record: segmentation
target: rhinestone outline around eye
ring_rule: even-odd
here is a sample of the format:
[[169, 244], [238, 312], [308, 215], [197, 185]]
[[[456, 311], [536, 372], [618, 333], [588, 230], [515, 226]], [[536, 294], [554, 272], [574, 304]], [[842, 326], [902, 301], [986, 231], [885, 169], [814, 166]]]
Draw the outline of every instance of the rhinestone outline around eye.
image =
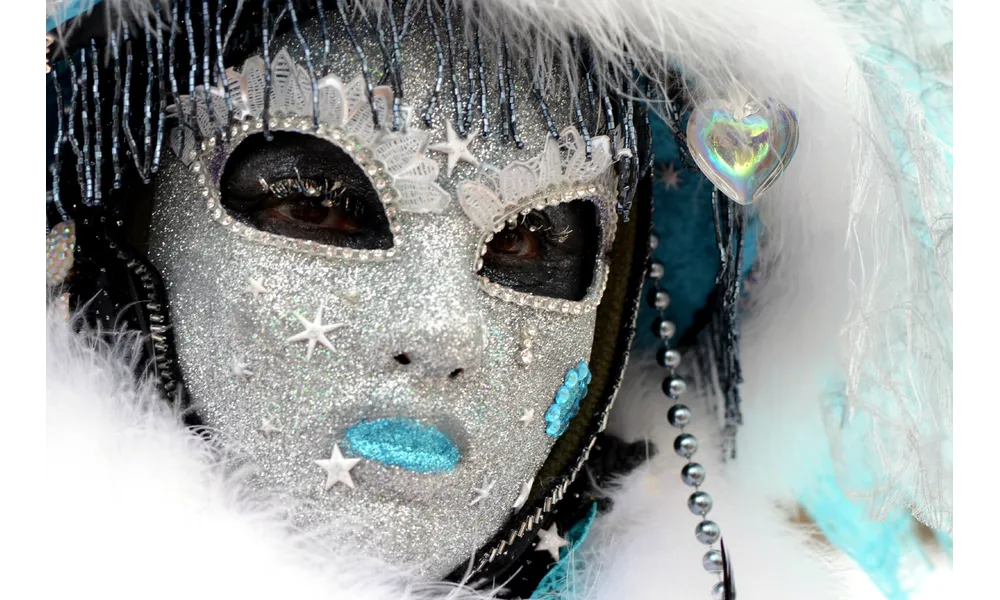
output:
[[[288, 131], [316, 137], [330, 142], [348, 155], [363, 172], [378, 195], [387, 218], [392, 239], [392, 247], [385, 249], [357, 249], [318, 243], [314, 241], [298, 239], [262, 231], [234, 220], [221, 206], [220, 192], [213, 182], [209, 181], [207, 163], [219, 150], [214, 137], [202, 142], [190, 166], [201, 186], [209, 218], [233, 233], [251, 242], [284, 249], [303, 254], [356, 262], [371, 262], [391, 260], [397, 256], [398, 249], [404, 245], [397, 209], [392, 205], [397, 195], [382, 162], [374, 157], [374, 153], [363, 147], [357, 141], [343, 135], [343, 130], [320, 124], [319, 130], [313, 131], [311, 118], [298, 117], [279, 119], [269, 125], [270, 131]], [[249, 136], [261, 133], [264, 129], [262, 120], [250, 117], [230, 130], [230, 139], [224, 146], [230, 152]]]
[[[613, 244], [617, 226], [613, 205], [607, 198], [614, 198], [605, 185], [596, 182], [585, 185], [553, 189], [518, 203], [518, 207], [510, 211], [494, 223], [493, 231], [484, 233], [480, 236], [471, 271], [479, 278], [479, 288], [493, 298], [518, 305], [556, 313], [576, 315], [594, 312], [600, 303], [607, 285], [609, 268], [604, 258]], [[578, 302], [516, 291], [491, 281], [487, 277], [479, 275], [488, 243], [492, 240], [495, 234], [503, 230], [511, 220], [547, 206], [553, 206], [576, 200], [592, 201], [597, 207], [601, 224], [601, 237], [598, 257], [595, 263], [593, 279], [585, 297]]]

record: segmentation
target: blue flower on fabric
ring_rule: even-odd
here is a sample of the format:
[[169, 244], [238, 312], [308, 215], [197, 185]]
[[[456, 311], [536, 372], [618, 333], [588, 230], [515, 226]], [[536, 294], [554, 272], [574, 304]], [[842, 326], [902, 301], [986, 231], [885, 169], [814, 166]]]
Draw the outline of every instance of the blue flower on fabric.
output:
[[592, 379], [592, 375], [586, 361], [580, 361], [576, 367], [572, 368], [566, 373], [563, 384], [556, 392], [553, 403], [546, 412], [545, 417], [547, 423], [546, 433], [551, 436], [557, 438], [565, 432], [571, 420], [578, 413], [580, 401], [585, 397], [588, 391], [588, 385]]

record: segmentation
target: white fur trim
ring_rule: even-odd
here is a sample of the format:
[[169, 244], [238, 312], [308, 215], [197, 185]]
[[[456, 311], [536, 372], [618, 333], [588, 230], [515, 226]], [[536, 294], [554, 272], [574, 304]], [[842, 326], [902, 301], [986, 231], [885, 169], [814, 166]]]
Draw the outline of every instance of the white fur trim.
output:
[[46, 560], [59, 566], [60, 574], [41, 582], [46, 597], [161, 598], [203, 597], [388, 600], [401, 598], [428, 599], [479, 597], [440, 585], [422, 584], [404, 572], [371, 558], [317, 546], [304, 535], [287, 529], [280, 518], [282, 506], [249, 495], [237, 475], [225, 475], [220, 454], [183, 426], [150, 385], [136, 383], [127, 363], [135, 336], [124, 336], [114, 349], [74, 333], [53, 313], [47, 328], [47, 451], [49, 459], [48, 528], [58, 536], [50, 545]]
[[[46, 560], [60, 565], [59, 575], [43, 581], [44, 597], [165, 598], [203, 597], [387, 600], [462, 599], [483, 596], [445, 584], [419, 581], [405, 571], [345, 549], [322, 547], [283, 525], [281, 504], [251, 495], [237, 475], [225, 475], [220, 452], [181, 425], [177, 415], [158, 399], [151, 385], [133, 380], [129, 358], [135, 336], [123, 336], [115, 349], [70, 331], [54, 311], [47, 327], [47, 427], [49, 530], [57, 533]], [[588, 557], [587, 588], [573, 588], [566, 599], [689, 598], [706, 596], [713, 582], [699, 567], [704, 548], [693, 539], [695, 519], [685, 508], [686, 489], [677, 475], [680, 464], [668, 451], [625, 480], [620, 490], [611, 492], [616, 508], [596, 523], [582, 552]], [[716, 465], [709, 461], [710, 487], [717, 504], [716, 513], [733, 548], [741, 598], [834, 598], [831, 575], [811, 553], [803, 538], [783, 523], [784, 517], [754, 489], [727, 484]], [[669, 449], [665, 429], [656, 439]], [[702, 443], [712, 444], [707, 430]]]

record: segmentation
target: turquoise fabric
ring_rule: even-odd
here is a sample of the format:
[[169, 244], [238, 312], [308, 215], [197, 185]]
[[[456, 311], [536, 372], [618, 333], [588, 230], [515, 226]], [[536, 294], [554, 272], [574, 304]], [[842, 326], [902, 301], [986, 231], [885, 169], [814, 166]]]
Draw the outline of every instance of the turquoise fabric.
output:
[[[802, 452], [810, 452], [815, 478], [810, 482], [803, 482], [796, 491], [799, 503], [826, 539], [840, 549], [862, 569], [888, 600], [907, 600], [919, 584], [921, 572], [932, 567], [924, 546], [915, 534], [915, 522], [906, 503], [897, 503], [893, 509], [885, 513], [878, 511], [887, 494], [903, 494], [903, 489], [881, 490], [878, 476], [879, 462], [867, 454], [869, 446], [864, 438], [874, 430], [869, 412], [853, 411], [849, 420], [843, 379], [833, 376], [829, 385], [830, 390], [824, 400], [831, 420], [839, 425], [840, 442], [835, 459], [825, 439], [812, 448], [802, 448]], [[881, 390], [864, 390], [864, 397], [874, 400], [880, 398]]]
[[[918, 563], [929, 569], [931, 565], [915, 533], [913, 519], [906, 508], [894, 510], [880, 519], [876, 519], [864, 498], [850, 495], [844, 489], [843, 474], [835, 470], [833, 461], [828, 454], [816, 459], [816, 479], [813, 485], [806, 487], [799, 492], [799, 502], [827, 540], [839, 548], [863, 570], [888, 600], [908, 600], [916, 582], [913, 570]], [[851, 461], [850, 476], [854, 487], [859, 487], [873, 479], [862, 461]]]
[[571, 527], [565, 535], [569, 545], [560, 549], [560, 560], [546, 575], [532, 594], [529, 600], [552, 600], [559, 599], [566, 600], [573, 597], [572, 590], [571, 573], [582, 568], [582, 561], [573, 551], [583, 543], [597, 515], [597, 502], [593, 502], [586, 516]]
[[[917, 563], [929, 564], [913, 531], [913, 522], [906, 508], [898, 509], [880, 519], [872, 518], [868, 505], [855, 492], [871, 489], [874, 476], [868, 469], [870, 464], [864, 456], [838, 456], [839, 461], [847, 461], [846, 470], [853, 474], [850, 482], [845, 481], [825, 442], [818, 440], [817, 447], [809, 450], [816, 453], [816, 477], [812, 482], [804, 484], [798, 494], [801, 504], [826, 538], [857, 563], [889, 600], [906, 600], [912, 591], [913, 578], [902, 569], [903, 561], [915, 557]], [[683, 171], [678, 189], [671, 189], [658, 177], [654, 185], [654, 227], [660, 241], [653, 258], [666, 266], [663, 287], [670, 292], [671, 300], [666, 316], [677, 324], [678, 335], [683, 335], [692, 325], [696, 312], [704, 307], [715, 286], [715, 277], [720, 265], [711, 207], [711, 185], [700, 173]], [[661, 120], [652, 119], [657, 174], [669, 163], [680, 170], [679, 152], [671, 132]], [[636, 345], [642, 347], [655, 347], [656, 339], [650, 328], [657, 312], [645, 305], [640, 315]], [[756, 257], [760, 225], [753, 217], [746, 233], [744, 275], [749, 275]], [[950, 121], [930, 128], [950, 141]], [[837, 387], [831, 387], [830, 403], [835, 406], [839, 392]], [[881, 51], [876, 53], [884, 60], [893, 55]], [[944, 535], [943, 547], [950, 547], [950, 539]], [[901, 154], [900, 163], [906, 165], [906, 157]]]
[[[690, 328], [697, 312], [703, 308], [715, 287], [715, 280], [721, 265], [716, 239], [711, 199], [713, 187], [699, 171], [685, 171], [681, 165], [679, 150], [672, 132], [660, 118], [650, 115], [654, 157], [654, 231], [659, 239], [659, 245], [653, 252], [653, 259], [665, 265], [665, 274], [660, 285], [670, 294], [671, 302], [665, 313], [666, 318], [676, 323], [678, 339]], [[751, 216], [744, 240], [744, 275], [749, 274], [756, 259], [759, 224], [756, 216]], [[642, 347], [655, 347], [657, 339], [652, 332], [651, 326], [658, 313], [645, 305], [638, 319], [637, 344]], [[668, 164], [681, 173], [678, 189], [670, 189], [659, 175]]]
[[101, 2], [103, 0], [64, 0], [55, 10], [53, 15], [47, 17], [46, 26], [46, 31], [51, 32], [64, 23], [82, 13], [89, 10]]
[[[951, 57], [952, 41], [950, 10], [942, 10], [946, 3], [923, 0], [902, 0], [891, 15], [879, 13], [884, 24], [879, 38], [859, 50], [860, 60], [877, 75], [882, 87], [876, 86], [877, 105], [887, 125], [896, 153], [895, 159], [903, 177], [903, 198], [910, 218], [908, 225], [922, 242], [920, 261], [929, 266], [936, 264], [931, 227], [942, 227], [940, 214], [950, 215], [950, 189], [953, 166]], [[800, 502], [827, 538], [857, 562], [889, 600], [907, 600], [919, 580], [920, 565], [932, 567], [913, 531], [914, 523], [906, 502], [916, 491], [899, 486], [885, 491], [875, 475], [879, 464], [866, 454], [869, 447], [866, 437], [877, 429], [869, 411], [852, 412], [852, 419], [843, 419], [836, 465], [825, 448], [817, 459], [817, 480], [799, 491]], [[897, 396], [900, 390], [909, 390], [909, 375], [914, 369], [906, 362], [907, 347], [887, 347], [885, 351], [900, 357], [896, 381], [860, 390], [866, 400], [890, 418], [899, 411], [899, 401], [919, 402], [918, 398]], [[922, 115], [922, 122], [945, 167], [936, 171], [923, 164], [919, 174], [909, 141], [902, 135], [916, 108]], [[949, 275], [927, 268], [927, 294], [938, 296], [938, 306], [948, 306]], [[843, 383], [834, 382], [826, 404], [836, 411], [847, 411], [842, 393]], [[896, 497], [898, 507], [876, 520], [872, 511], [889, 495]], [[951, 535], [936, 531], [942, 552], [950, 556], [952, 544]], [[871, 18], [878, 5], [858, 1], [856, 11]], [[944, 345], [951, 346], [951, 328], [945, 325], [939, 328]], [[950, 448], [944, 448], [945, 457], [950, 455]], [[919, 56], [922, 64], [911, 57]]]

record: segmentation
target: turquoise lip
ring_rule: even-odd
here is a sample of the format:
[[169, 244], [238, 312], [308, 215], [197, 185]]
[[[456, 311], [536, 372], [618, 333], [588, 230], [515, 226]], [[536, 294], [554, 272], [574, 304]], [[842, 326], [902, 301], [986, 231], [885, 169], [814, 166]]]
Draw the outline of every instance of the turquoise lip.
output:
[[345, 435], [346, 444], [352, 452], [371, 460], [417, 473], [445, 473], [453, 470], [461, 457], [461, 453], [449, 437], [435, 427], [421, 423], [413, 419], [396, 417], [361, 422], [348, 429]]

